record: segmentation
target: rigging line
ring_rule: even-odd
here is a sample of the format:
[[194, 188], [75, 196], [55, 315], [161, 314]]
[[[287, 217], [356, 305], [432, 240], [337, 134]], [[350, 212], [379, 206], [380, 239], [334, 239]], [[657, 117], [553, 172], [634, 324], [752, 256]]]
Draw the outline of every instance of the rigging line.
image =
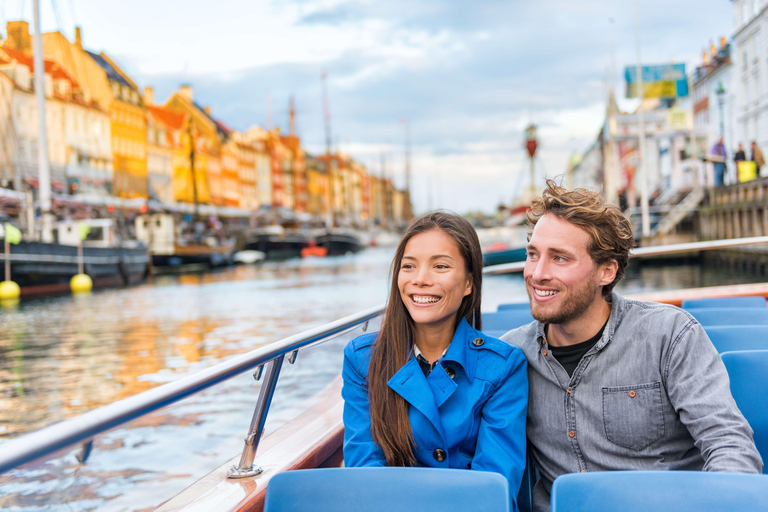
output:
[[58, 32], [62, 32], [62, 26], [60, 14], [56, 0], [49, 0], [51, 1], [52, 9], [53, 9], [57, 24], [57, 30]]

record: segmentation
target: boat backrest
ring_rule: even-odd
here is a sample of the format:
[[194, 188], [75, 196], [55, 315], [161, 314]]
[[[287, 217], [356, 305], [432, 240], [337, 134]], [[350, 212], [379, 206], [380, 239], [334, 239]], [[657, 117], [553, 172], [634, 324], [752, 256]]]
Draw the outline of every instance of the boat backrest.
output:
[[[765, 392], [768, 387], [768, 350], [755, 350], [751, 351], [725, 352], [721, 356], [729, 375], [731, 392], [736, 403], [754, 431], [754, 441], [765, 463], [768, 459], [768, 399]], [[768, 470], [764, 465], [763, 473], [768, 474]], [[768, 510], [767, 503], [764, 510]]]
[[502, 334], [508, 331], [529, 323], [533, 321], [530, 311], [526, 310], [507, 310], [493, 313], [483, 313], [482, 318], [482, 331], [496, 337], [500, 332]]
[[451, 469], [386, 467], [369, 468], [334, 468], [291, 471], [278, 474], [271, 479], [266, 492], [264, 512], [355, 512], [359, 511], [372, 512], [444, 512], [448, 510], [465, 510], [475, 512], [502, 512], [510, 510], [507, 480], [499, 474], [491, 472]]
[[523, 302], [521, 303], [512, 303], [502, 304], [498, 305], [497, 310], [498, 312], [512, 310], [530, 311], [530, 302]]
[[551, 512], [615, 512], [619, 511], [650, 512], [668, 511], [681, 512], [720, 512], [724, 511], [757, 512], [768, 510], [768, 477], [764, 475], [685, 471], [608, 471], [604, 472], [576, 473], [562, 475], [556, 479], [552, 487]]
[[721, 353], [733, 351], [756, 350], [768, 350], [768, 325], [717, 325], [715, 326], [704, 326], [705, 330], [718, 352]]
[[731, 297], [709, 298], [682, 300], [682, 309], [701, 308], [731, 308], [736, 307], [740, 308], [747, 307], [758, 307], [767, 308], [767, 298], [760, 296], [749, 296], [745, 297]]
[[768, 325], [768, 308], [694, 308], [686, 310], [704, 326], [725, 325]]

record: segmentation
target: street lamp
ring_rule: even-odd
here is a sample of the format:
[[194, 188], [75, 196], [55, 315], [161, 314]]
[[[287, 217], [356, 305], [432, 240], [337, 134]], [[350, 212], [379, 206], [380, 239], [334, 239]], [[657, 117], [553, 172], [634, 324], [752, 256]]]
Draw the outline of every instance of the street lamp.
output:
[[719, 82], [718, 87], [715, 92], [717, 94], [720, 114], [720, 138], [724, 137], [724, 121], [723, 108], [725, 99], [725, 95], [726, 91], [723, 86], [721, 81]]

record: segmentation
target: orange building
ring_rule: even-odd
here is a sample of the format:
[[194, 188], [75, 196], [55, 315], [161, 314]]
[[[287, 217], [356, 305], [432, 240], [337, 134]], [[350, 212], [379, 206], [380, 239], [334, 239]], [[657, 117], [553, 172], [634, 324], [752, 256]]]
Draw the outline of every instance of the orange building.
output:
[[[177, 200], [178, 186], [191, 186], [191, 177], [189, 169], [189, 140], [185, 129], [189, 118], [187, 114], [177, 113], [165, 108], [154, 105], [153, 91], [151, 87], [145, 87], [143, 99], [148, 111], [147, 126], [147, 158], [149, 197], [165, 203], [171, 203]], [[192, 191], [186, 191], [189, 197]]]

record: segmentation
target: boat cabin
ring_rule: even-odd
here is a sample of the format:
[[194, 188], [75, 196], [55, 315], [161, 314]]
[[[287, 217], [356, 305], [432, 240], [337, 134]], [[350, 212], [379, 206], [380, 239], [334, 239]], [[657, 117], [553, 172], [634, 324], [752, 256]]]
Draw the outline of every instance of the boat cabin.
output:
[[89, 247], [110, 248], [118, 245], [118, 238], [116, 234], [116, 227], [113, 219], [85, 219], [74, 221], [72, 220], [59, 222], [54, 228], [54, 239], [58, 243], [64, 245], [76, 246], [80, 244], [81, 238], [80, 226], [84, 225], [88, 226], [89, 230], [82, 242], [83, 247]]

